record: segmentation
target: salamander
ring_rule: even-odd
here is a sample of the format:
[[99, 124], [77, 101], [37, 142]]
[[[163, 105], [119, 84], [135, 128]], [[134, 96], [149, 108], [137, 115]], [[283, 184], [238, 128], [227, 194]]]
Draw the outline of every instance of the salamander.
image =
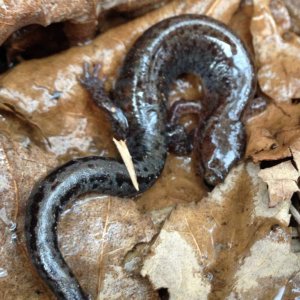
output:
[[126, 140], [133, 161], [139, 185], [139, 192], [134, 188], [124, 164], [118, 159], [96, 156], [85, 157], [72, 160], [52, 171], [35, 185], [30, 195], [25, 219], [25, 234], [28, 252], [33, 263], [41, 277], [58, 299], [88, 299], [88, 295], [83, 290], [65, 261], [59, 249], [56, 229], [59, 217], [68, 202], [84, 193], [93, 192], [122, 197], [133, 197], [150, 188], [162, 172], [166, 159], [168, 143], [172, 141], [171, 137], [184, 148], [190, 143], [184, 128], [176, 122], [167, 127], [167, 101], [170, 85], [181, 73], [193, 73], [201, 77], [204, 95], [201, 107], [205, 107], [205, 114], [198, 131], [198, 142], [199, 160], [203, 176], [209, 184], [214, 185], [222, 181], [235, 162], [241, 157], [244, 146], [244, 130], [240, 118], [246, 104], [253, 96], [255, 85], [254, 68], [248, 53], [240, 39], [225, 25], [208, 17], [196, 15], [180, 15], [162, 21], [148, 29], [133, 45], [126, 57], [115, 85], [112, 100], [105, 91], [103, 81], [98, 78], [99, 66], [92, 71], [86, 66], [81, 82], [98, 106], [106, 111], [110, 117], [115, 138]]

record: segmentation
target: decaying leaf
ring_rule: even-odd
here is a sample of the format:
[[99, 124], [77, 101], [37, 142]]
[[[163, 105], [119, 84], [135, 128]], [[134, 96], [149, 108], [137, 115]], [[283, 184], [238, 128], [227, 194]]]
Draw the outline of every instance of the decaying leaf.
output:
[[291, 18], [288, 10], [283, 0], [270, 0], [269, 5], [270, 11], [278, 27], [278, 30], [282, 33], [286, 32], [290, 30], [291, 30]]
[[289, 277], [299, 269], [300, 263], [299, 257], [290, 251], [290, 235], [287, 227], [289, 223], [289, 202], [282, 202], [275, 207], [268, 209], [267, 187], [257, 175], [259, 168], [251, 164], [245, 165], [241, 164], [230, 173], [225, 182], [214, 189], [209, 196], [197, 204], [178, 205], [164, 224], [144, 264], [141, 274], [148, 277], [156, 288], [167, 288], [172, 299], [252, 299], [253, 294], [258, 295], [258, 299], [274, 299], [269, 295], [275, 295], [280, 288], [285, 285]]
[[[288, 229], [274, 224], [273, 228], [268, 226], [261, 228], [258, 235], [249, 249], [248, 257], [242, 260], [234, 277], [234, 284], [231, 292], [228, 298], [231, 299], [235, 297], [239, 299], [252, 299], [254, 293], [258, 299], [276, 299], [276, 296], [281, 296], [277, 299], [290, 299], [284, 296], [285, 292], [287, 294], [289, 289], [288, 284], [289, 278], [299, 271], [300, 263], [299, 256], [291, 251], [290, 241], [291, 237]], [[294, 297], [300, 296], [300, 291], [294, 290]]]

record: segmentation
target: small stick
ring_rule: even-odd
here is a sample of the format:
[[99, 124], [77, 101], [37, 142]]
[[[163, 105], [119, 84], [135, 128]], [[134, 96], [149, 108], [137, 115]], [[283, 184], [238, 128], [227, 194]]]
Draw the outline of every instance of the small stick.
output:
[[133, 185], [137, 191], [139, 191], [139, 187], [136, 174], [130, 153], [126, 144], [126, 141], [122, 140], [119, 141], [114, 138], [113, 139], [113, 140], [118, 150], [127, 169]]

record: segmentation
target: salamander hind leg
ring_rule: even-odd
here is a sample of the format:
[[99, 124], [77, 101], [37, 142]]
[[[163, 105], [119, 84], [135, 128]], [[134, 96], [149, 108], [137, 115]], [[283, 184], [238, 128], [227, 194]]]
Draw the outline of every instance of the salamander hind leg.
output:
[[116, 138], [125, 140], [127, 135], [128, 127], [128, 122], [126, 117], [124, 113], [121, 108], [117, 106], [106, 91], [104, 85], [106, 79], [99, 79], [99, 73], [101, 69], [101, 65], [97, 63], [91, 71], [91, 66], [85, 62], [83, 70], [83, 76], [79, 80], [82, 86], [89, 92], [92, 97], [95, 104], [101, 109], [106, 112], [109, 117], [112, 124], [113, 131]]
[[201, 117], [202, 106], [201, 102], [195, 101], [177, 100], [179, 101], [174, 102], [170, 108], [168, 112], [167, 135], [167, 139], [168, 147], [169, 151], [175, 154], [180, 155], [187, 155], [192, 151], [193, 147], [194, 134], [195, 130], [188, 132], [183, 125], [179, 124], [179, 120], [186, 115], [195, 114]]

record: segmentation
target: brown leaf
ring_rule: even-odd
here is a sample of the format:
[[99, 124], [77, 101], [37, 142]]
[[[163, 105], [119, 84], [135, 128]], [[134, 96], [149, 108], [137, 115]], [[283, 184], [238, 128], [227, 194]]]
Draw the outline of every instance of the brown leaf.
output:
[[264, 112], [256, 117], [251, 119], [246, 125], [248, 140], [246, 152], [246, 157], [251, 157], [255, 163], [265, 160], [276, 160], [291, 157], [291, 152], [289, 146], [293, 144], [294, 141], [298, 139], [300, 132], [299, 120], [300, 106], [295, 104], [278, 104], [280, 105], [270, 104]]
[[138, 206], [142, 209], [148, 211], [166, 208], [179, 203], [199, 202], [207, 192], [207, 188], [200, 177], [196, 175], [194, 168], [194, 163], [191, 157], [177, 157], [171, 154], [169, 154], [163, 171], [160, 177], [153, 187], [145, 192], [137, 201]]
[[25, 112], [24, 114], [23, 112], [18, 110], [17, 108], [12, 105], [8, 103], [2, 102], [0, 102], [0, 111], [7, 111], [12, 113], [15, 117], [20, 119], [22, 121], [28, 126], [35, 130], [39, 136], [40, 140], [44, 141], [50, 148], [51, 146], [50, 141], [45, 136], [43, 132], [39, 126], [30, 120], [30, 116], [27, 116]]
[[271, 0], [269, 3], [270, 10], [273, 17], [275, 21], [277, 26], [281, 33], [283, 33], [290, 30], [291, 28], [291, 19], [287, 8], [284, 1], [280, 0]]
[[53, 23], [66, 22], [65, 30], [68, 37], [72, 40], [72, 39], [83, 42], [87, 39], [92, 38], [96, 30], [96, 26], [98, 22], [98, 17], [106, 11], [113, 9], [128, 12], [147, 6], [151, 8], [160, 1], [156, 0], [121, 0], [109, 1], [99, 0], [95, 1], [87, 0], [89, 1], [78, 0], [70, 2], [66, 2], [55, 0], [50, 3], [36, 0], [27, 1], [21, 1], [17, 6], [14, 0], [9, 0], [1, 4], [0, 9], [1, 18], [0, 29], [0, 45], [14, 32], [23, 27], [33, 24], [38, 24], [43, 26], [47, 26]]
[[251, 24], [251, 31], [253, 38], [253, 44], [256, 57], [256, 61], [258, 65], [258, 79], [261, 89], [265, 93], [278, 103], [290, 101], [291, 99], [300, 97], [300, 63], [300, 38], [291, 32], [286, 32], [286, 26], [282, 23], [277, 24], [270, 10], [270, 0], [253, 0], [254, 7], [253, 16]]
[[[29, 193], [34, 183], [49, 170], [57, 165], [57, 161], [53, 156], [45, 152], [32, 144], [29, 150], [27, 146], [16, 142], [7, 137], [0, 135], [0, 161], [1, 167], [0, 176], [1, 180], [0, 189], [1, 196], [0, 201], [1, 216], [0, 217], [0, 232], [1, 236], [0, 251], [0, 266], [3, 275], [0, 281], [0, 299], [20, 299], [20, 291], [22, 291], [22, 299], [36, 299], [38, 298], [49, 299], [44, 287], [38, 279], [30, 271], [32, 268], [25, 251], [25, 246], [23, 242], [24, 214]], [[15, 228], [17, 225], [17, 232]]]
[[[132, 200], [121, 200], [117, 198], [101, 196], [88, 198], [82, 201], [78, 201], [73, 205], [71, 209], [64, 212], [59, 227], [59, 243], [64, 257], [79, 279], [85, 290], [89, 291], [93, 299], [110, 299], [115, 298], [130, 299], [133, 295], [138, 298], [149, 299], [156, 299], [156, 294], [152, 289], [148, 282], [139, 276], [133, 276], [124, 269], [124, 258], [129, 251], [133, 249], [136, 244], [149, 243], [156, 232], [150, 217], [145, 215], [137, 210], [136, 205]], [[135, 261], [139, 258], [135, 256]]]
[[253, 11], [253, 5], [252, 1], [241, 1], [239, 9], [236, 12], [231, 19], [229, 25], [238, 36], [242, 39], [251, 55], [254, 56], [254, 52], [252, 44], [252, 36], [250, 30], [250, 25], [252, 17]]

